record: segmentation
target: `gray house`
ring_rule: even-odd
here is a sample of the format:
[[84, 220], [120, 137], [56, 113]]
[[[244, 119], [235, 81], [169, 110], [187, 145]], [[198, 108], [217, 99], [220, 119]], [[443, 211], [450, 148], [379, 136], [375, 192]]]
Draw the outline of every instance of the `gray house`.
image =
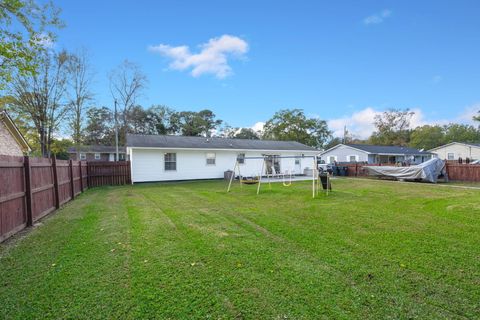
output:
[[[116, 157], [116, 147], [114, 146], [88, 145], [83, 146], [75, 147], [70, 147], [68, 150], [69, 157], [71, 160], [92, 161], [115, 161]], [[126, 147], [119, 147], [119, 161], [126, 161]]]
[[358, 144], [340, 144], [320, 153], [321, 160], [323, 160], [327, 163], [342, 162], [361, 162], [371, 164], [381, 164], [406, 162], [412, 164], [418, 164], [426, 161], [432, 158], [433, 154], [429, 152], [422, 151], [412, 148], [396, 146], [382, 146]]

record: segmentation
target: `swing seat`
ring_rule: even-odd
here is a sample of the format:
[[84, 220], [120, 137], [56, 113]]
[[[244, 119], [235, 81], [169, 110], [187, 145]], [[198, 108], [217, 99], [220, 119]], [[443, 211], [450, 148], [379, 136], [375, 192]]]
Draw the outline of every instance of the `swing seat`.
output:
[[257, 177], [241, 177], [240, 182], [243, 184], [251, 185], [253, 184], [257, 184], [259, 182], [259, 178]]

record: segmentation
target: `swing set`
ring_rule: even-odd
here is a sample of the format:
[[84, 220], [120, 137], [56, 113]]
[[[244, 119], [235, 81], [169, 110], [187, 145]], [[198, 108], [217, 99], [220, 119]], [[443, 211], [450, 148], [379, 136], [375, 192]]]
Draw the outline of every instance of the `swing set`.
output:
[[238, 158], [237, 158], [228, 183], [227, 193], [230, 192], [234, 178], [238, 176], [240, 187], [244, 184], [250, 185], [254, 184], [258, 184], [257, 189], [257, 196], [260, 192], [261, 186], [265, 176], [270, 190], [272, 179], [281, 179], [283, 186], [290, 187], [295, 179], [295, 174], [293, 170], [287, 170], [283, 172], [276, 172], [274, 160], [279, 159], [312, 159], [312, 197], [314, 198], [318, 195], [321, 183], [327, 195], [331, 189], [330, 178], [329, 174], [321, 178], [317, 166], [317, 156], [277, 156], [265, 155], [261, 156], [241, 157], [245, 160], [261, 160], [262, 162], [261, 169], [259, 173], [253, 176], [243, 176], [241, 172], [241, 166]]

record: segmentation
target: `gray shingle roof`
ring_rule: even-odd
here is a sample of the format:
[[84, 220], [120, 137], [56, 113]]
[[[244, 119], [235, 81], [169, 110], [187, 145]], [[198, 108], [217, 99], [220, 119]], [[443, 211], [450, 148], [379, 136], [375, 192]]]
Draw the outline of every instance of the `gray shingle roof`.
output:
[[480, 148], [480, 143], [461, 142], [460, 142], [451, 142], [440, 146], [438, 146], [429, 150], [430, 151], [435, 151], [442, 148], [455, 144], [461, 144], [478, 148]]
[[[114, 146], [93, 145], [92, 145], [87, 145], [83, 146], [79, 146], [78, 151], [78, 152], [93, 153], [115, 153], [116, 151], [116, 147]], [[76, 153], [78, 149], [74, 146], [68, 148], [68, 153]], [[125, 147], [120, 147], [119, 145], [119, 153], [123, 153], [127, 152]]]
[[417, 155], [431, 155], [430, 152], [423, 151], [413, 148], [397, 146], [381, 146], [375, 145], [353, 144], [345, 144], [348, 146], [368, 152], [374, 154], [386, 154]]
[[480, 147], [480, 143], [464, 143], [471, 146]]
[[128, 134], [127, 137], [127, 147], [145, 147], [168, 148], [192, 148], [215, 149], [252, 150], [287, 150], [310, 151], [319, 151], [316, 149], [294, 141], [282, 141], [260, 140], [239, 139], [219, 138], [211, 138], [187, 136], [159, 135], [150, 135]]

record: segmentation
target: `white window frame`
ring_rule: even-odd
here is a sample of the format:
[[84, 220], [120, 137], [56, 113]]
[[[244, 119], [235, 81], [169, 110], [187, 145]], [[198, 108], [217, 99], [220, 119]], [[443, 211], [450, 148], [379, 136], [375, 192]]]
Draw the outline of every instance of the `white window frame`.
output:
[[[451, 152], [449, 152], [448, 151], [446, 160], [455, 160], [455, 153]], [[452, 159], [450, 159], [450, 155], [452, 155]]]
[[[171, 152], [167, 152], [165, 153], [164, 154], [164, 171], [167, 172], [177, 171], [177, 153]], [[167, 163], [169, 164], [173, 163], [175, 164], [175, 168], [173, 169], [167, 169]], [[168, 160], [167, 162], [167, 155], [174, 155], [174, 160]]]
[[351, 154], [353, 155], [347, 155], [346, 159], [348, 163], [349, 162], [352, 162], [350, 158], [353, 157], [355, 157], [355, 160], [353, 161], [358, 162], [359, 160], [359, 156], [357, 155]]
[[[211, 166], [215, 166], [216, 164], [216, 153], [212, 152], [207, 152], [206, 154], [205, 152], [206, 165]], [[213, 160], [213, 162], [209, 163], [209, 160]], [[213, 158], [212, 156], [213, 154]]]
[[[244, 153], [238, 153], [237, 156], [237, 161], [239, 165], [244, 165], [246, 161], [245, 156], [246, 158], [246, 154]], [[241, 158], [240, 155], [243, 155]], [[242, 160], [242, 162], [239, 161]]]
[[96, 160], [100, 160], [101, 158], [101, 154], [99, 153], [95, 153], [94, 156], [95, 161]]
[[81, 153], [83, 152], [79, 153], [79, 155], [80, 161], [85, 160], [87, 159], [86, 154], [87, 153]]
[[[330, 164], [331, 164], [338, 160], [337, 156], [333, 155], [331, 155], [327, 157], [329, 165]], [[333, 160], [335, 161], [331, 161], [331, 158], [335, 159]]]

